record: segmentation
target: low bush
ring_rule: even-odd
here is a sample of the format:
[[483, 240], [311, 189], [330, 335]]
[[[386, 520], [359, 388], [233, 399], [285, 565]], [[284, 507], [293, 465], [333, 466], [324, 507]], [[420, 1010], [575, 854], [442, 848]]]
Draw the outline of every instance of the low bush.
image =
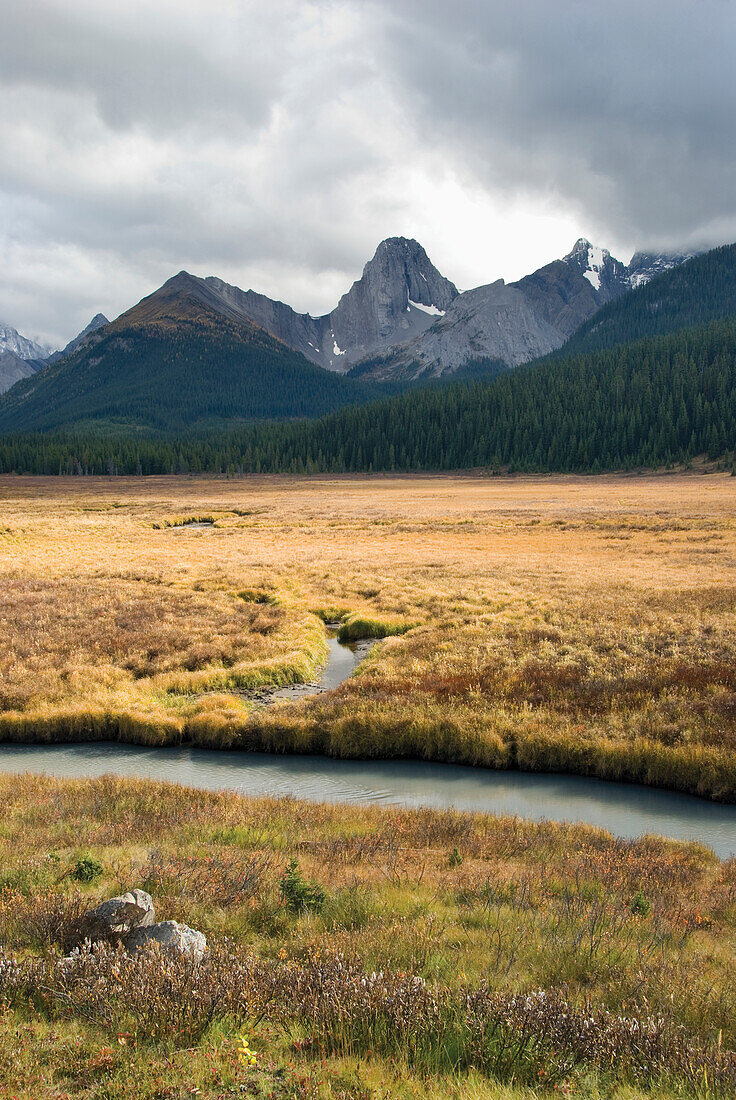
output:
[[91, 884], [97, 881], [104, 874], [104, 867], [99, 861], [90, 856], [82, 856], [77, 860], [72, 869], [71, 874], [76, 881], [83, 884]]
[[40, 958], [19, 960], [0, 955], [0, 996], [7, 1004], [32, 1002], [52, 1017], [81, 1017], [112, 1033], [129, 1033], [139, 1042], [163, 1039], [180, 1047], [197, 1042], [218, 1020], [253, 1027], [263, 1018], [291, 1033], [307, 1034], [310, 1043], [326, 1054], [390, 1057], [423, 1071], [451, 1073], [475, 1069], [499, 1080], [557, 1087], [579, 1070], [595, 1069], [612, 1081], [633, 1080], [648, 1086], [677, 1081], [694, 1093], [710, 1097], [732, 1095], [736, 1087], [736, 1054], [717, 1043], [706, 1043], [689, 1035], [666, 1014], [632, 1016], [572, 1003], [559, 993], [536, 989], [525, 994], [501, 993], [486, 985], [456, 993], [442, 986], [431, 987], [416, 973], [368, 972], [339, 954], [323, 960], [314, 955], [306, 964], [270, 962], [220, 946], [210, 950], [199, 964], [186, 956], [165, 954], [155, 943], [129, 956], [117, 945], [85, 945], [66, 959]]
[[313, 912], [319, 912], [324, 906], [326, 899], [325, 891], [316, 883], [306, 881], [300, 872], [297, 860], [293, 857], [280, 880], [280, 893], [284, 902], [293, 913]]

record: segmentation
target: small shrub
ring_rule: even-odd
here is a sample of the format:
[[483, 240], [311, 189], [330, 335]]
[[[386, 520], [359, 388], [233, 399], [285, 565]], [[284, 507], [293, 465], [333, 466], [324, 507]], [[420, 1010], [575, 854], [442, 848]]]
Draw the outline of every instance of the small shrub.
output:
[[652, 902], [646, 897], [640, 888], [634, 895], [630, 902], [630, 909], [633, 914], [643, 916], [648, 916], [652, 908]]
[[255, 854], [249, 857], [233, 856], [209, 857], [206, 861], [192, 857], [170, 855], [157, 850], [151, 853], [143, 870], [142, 882], [144, 889], [164, 897], [189, 898], [202, 903], [228, 908], [260, 895], [271, 864], [269, 855]]
[[101, 863], [92, 857], [88, 856], [82, 856], [75, 864], [71, 872], [72, 876], [77, 882], [85, 884], [91, 884], [97, 881], [101, 877], [104, 872], [104, 868]]
[[23, 933], [27, 941], [44, 949], [57, 945], [66, 953], [78, 945], [83, 937], [84, 917], [89, 908], [89, 899], [76, 890], [73, 894], [64, 894], [54, 891], [50, 891], [25, 899], [26, 905], [19, 907], [22, 919]]
[[297, 860], [292, 858], [280, 881], [280, 891], [282, 899], [293, 913], [318, 912], [323, 908], [327, 896], [324, 891], [318, 884], [305, 880], [300, 872]]
[[448, 863], [449, 867], [454, 868], [459, 866], [463, 863], [463, 858], [459, 851], [457, 847], [455, 847], [448, 857]]

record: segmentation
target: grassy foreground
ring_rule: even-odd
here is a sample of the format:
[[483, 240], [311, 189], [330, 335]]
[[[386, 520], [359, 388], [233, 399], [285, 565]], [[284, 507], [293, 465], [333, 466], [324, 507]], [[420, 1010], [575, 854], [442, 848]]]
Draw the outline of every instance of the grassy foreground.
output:
[[[572, 772], [639, 781], [731, 801], [736, 799], [736, 495], [729, 476], [692, 474], [653, 477], [541, 478], [406, 477], [402, 478], [250, 478], [234, 481], [5, 478], [0, 485], [0, 739], [36, 741], [107, 739], [366, 756], [409, 756], [506, 768]], [[343, 636], [386, 636], [354, 678], [332, 693], [262, 709], [252, 704], [253, 688], [310, 679], [326, 657], [322, 620], [341, 619]], [[212, 520], [213, 527], [189, 528], [187, 519]]]
[[[0, 775], [0, 1096], [26, 1100], [181, 1100], [189, 1096], [282, 1098], [516, 1100], [542, 1094], [632, 1100], [636, 1097], [723, 1097], [736, 1095], [736, 973], [732, 964], [736, 913], [736, 862], [720, 862], [704, 848], [651, 838], [624, 843], [597, 829], [457, 813], [304, 804], [293, 800], [255, 800], [139, 780], [60, 780]], [[148, 953], [131, 962], [110, 948], [83, 954], [71, 969], [56, 962], [71, 945], [75, 920], [96, 900], [137, 885], [152, 893], [159, 918], [185, 921], [207, 933], [209, 950], [199, 967]]]

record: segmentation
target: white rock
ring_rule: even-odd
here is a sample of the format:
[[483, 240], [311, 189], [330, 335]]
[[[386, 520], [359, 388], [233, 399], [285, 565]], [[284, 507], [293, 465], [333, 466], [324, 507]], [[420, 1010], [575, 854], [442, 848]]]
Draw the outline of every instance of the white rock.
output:
[[126, 937], [125, 946], [128, 951], [132, 951], [142, 947], [151, 942], [156, 942], [163, 948], [183, 954], [191, 955], [196, 961], [200, 961], [203, 957], [206, 947], [206, 940], [205, 935], [185, 925], [172, 920], [143, 927], [137, 928]]
[[84, 919], [85, 938], [93, 939], [111, 935], [126, 935], [136, 929], [153, 925], [155, 917], [152, 896], [141, 890], [137, 889], [123, 895], [109, 899], [87, 913]]

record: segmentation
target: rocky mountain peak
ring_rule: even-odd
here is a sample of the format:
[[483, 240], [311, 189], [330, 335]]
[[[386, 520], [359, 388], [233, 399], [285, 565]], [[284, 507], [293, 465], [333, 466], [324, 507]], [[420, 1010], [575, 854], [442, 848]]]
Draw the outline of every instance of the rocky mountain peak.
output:
[[372, 259], [365, 265], [362, 277], [341, 300], [345, 300], [362, 282], [374, 287], [378, 285], [383, 293], [391, 298], [393, 305], [403, 312], [411, 301], [444, 311], [458, 293], [457, 288], [435, 268], [421, 244], [416, 240], [403, 237], [390, 237], [380, 243]]
[[569, 253], [563, 257], [563, 262], [579, 271], [590, 284], [597, 296], [598, 302], [602, 304], [621, 293], [627, 286], [627, 269], [624, 264], [614, 258], [608, 250], [594, 245], [585, 238], [579, 238]]
[[71, 354], [84, 344], [97, 331], [109, 323], [108, 319], [103, 313], [98, 313], [92, 319], [86, 327], [61, 350], [54, 353], [47, 358], [46, 363], [54, 363]]
[[[335, 310], [329, 315], [330, 325], [329, 338], [335, 357], [345, 355], [345, 370], [351, 364], [371, 355], [384, 354], [391, 346], [414, 338], [441, 316], [458, 294], [457, 288], [434, 267], [422, 246], [415, 240], [402, 237], [391, 237], [380, 243], [371, 261], [366, 264], [361, 277], [340, 300]], [[334, 369], [341, 369], [334, 360], [329, 364]]]
[[11, 352], [20, 359], [25, 360], [41, 361], [54, 351], [53, 347], [45, 345], [24, 336], [11, 326], [0, 321], [0, 352]]

